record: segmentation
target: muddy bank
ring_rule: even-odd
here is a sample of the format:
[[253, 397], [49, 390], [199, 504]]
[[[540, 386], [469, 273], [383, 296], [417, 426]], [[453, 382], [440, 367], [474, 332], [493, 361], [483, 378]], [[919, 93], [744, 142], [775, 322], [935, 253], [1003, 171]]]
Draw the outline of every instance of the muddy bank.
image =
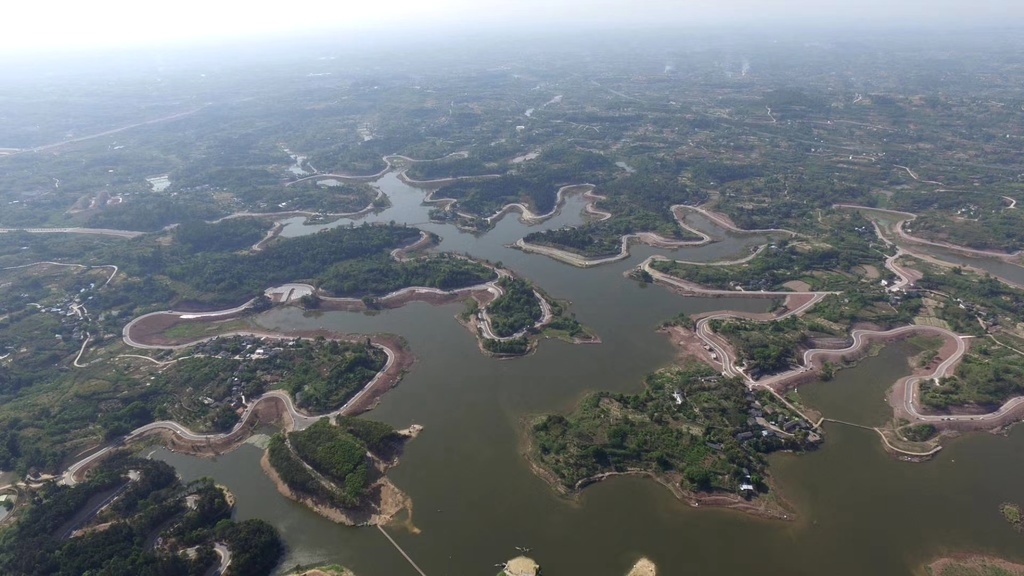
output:
[[690, 359], [695, 359], [709, 365], [717, 371], [721, 369], [721, 361], [712, 357], [712, 351], [705, 348], [705, 343], [691, 330], [680, 326], [674, 325], [661, 327], [658, 332], [666, 335], [673, 346], [677, 351], [677, 357], [680, 362]]
[[376, 334], [368, 337], [373, 344], [387, 348], [394, 354], [394, 361], [380, 375], [376, 380], [368, 384], [361, 396], [342, 410], [342, 415], [356, 415], [373, 409], [378, 405], [382, 396], [397, 385], [415, 362], [415, 358], [404, 339], [399, 336], [388, 334]]
[[284, 430], [294, 429], [294, 423], [284, 401], [274, 396], [269, 396], [258, 401], [244, 422], [229, 434], [222, 436], [212, 435], [197, 439], [187, 438], [167, 428], [162, 428], [145, 431], [132, 438], [131, 442], [149, 442], [159, 444], [174, 452], [203, 457], [214, 457], [237, 449], [260, 427], [266, 425], [274, 425]]
[[576, 501], [587, 486], [616, 477], [628, 476], [649, 478], [666, 488], [679, 500], [687, 503], [693, 507], [707, 507], [726, 508], [765, 518], [783, 520], [795, 520], [795, 512], [762, 498], [748, 500], [737, 494], [725, 493], [698, 493], [681, 489], [680, 482], [684, 479], [680, 473], [666, 473], [658, 474], [644, 470], [630, 470], [619, 472], [605, 472], [581, 480], [570, 489], [564, 486], [555, 475], [527, 455], [531, 468], [558, 493]]
[[977, 556], [966, 554], [941, 558], [932, 562], [915, 573], [922, 576], [1020, 576], [1024, 576], [1024, 564], [1017, 564], [998, 558], [986, 556]]
[[496, 297], [487, 287], [469, 290], [465, 289], [447, 292], [441, 292], [430, 289], [421, 290], [412, 289], [400, 294], [386, 298], [371, 300], [369, 304], [360, 299], [326, 297], [322, 296], [317, 310], [334, 311], [361, 312], [385, 309], [396, 309], [412, 302], [422, 302], [432, 305], [443, 305], [460, 302], [470, 298], [475, 298], [484, 306]]
[[173, 347], [190, 344], [186, 338], [167, 337], [166, 332], [176, 328], [181, 329], [187, 326], [195, 326], [198, 333], [200, 330], [208, 332], [228, 322], [241, 319], [250, 315], [249, 309], [238, 311], [214, 317], [186, 318], [192, 314], [177, 312], [161, 312], [150, 314], [140, 317], [126, 326], [124, 334], [129, 344], [142, 344], [134, 347]]

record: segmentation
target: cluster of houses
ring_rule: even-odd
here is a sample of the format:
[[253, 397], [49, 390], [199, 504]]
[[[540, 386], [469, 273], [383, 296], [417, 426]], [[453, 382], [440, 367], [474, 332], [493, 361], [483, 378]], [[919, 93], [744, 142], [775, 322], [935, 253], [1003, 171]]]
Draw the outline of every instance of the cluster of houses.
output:
[[782, 437], [791, 437], [801, 430], [808, 432], [808, 439], [813, 442], [821, 439], [813, 430], [813, 426], [801, 418], [792, 416], [770, 405], [764, 405], [752, 395], [748, 393], [747, 399], [750, 403], [746, 424], [749, 430], [737, 433], [735, 437], [739, 442], [744, 443], [759, 438], [766, 438], [775, 435]]
[[[41, 312], [55, 315], [61, 318], [61, 332], [54, 335], [60, 341], [69, 338], [74, 341], [81, 341], [88, 337], [87, 329], [90, 318], [85, 303], [93, 298], [89, 293], [96, 288], [96, 283], [90, 283], [87, 287], [83, 287], [76, 293], [66, 294], [57, 304], [46, 306], [36, 303], [30, 303], [29, 306], [33, 306]], [[23, 293], [23, 299], [29, 296]]]
[[[226, 338], [216, 338], [195, 346], [195, 354], [225, 359], [248, 360], [256, 360], [278, 356], [285, 349], [280, 346], [270, 347], [265, 343], [270, 339], [256, 336], [247, 336], [230, 339]], [[294, 342], [290, 341], [285, 345], [294, 346]]]
[[[196, 346], [194, 354], [224, 359], [245, 360], [257, 360], [275, 357], [285, 350], [282, 346], [269, 347], [268, 339], [254, 336], [232, 338], [217, 338]], [[216, 410], [226, 405], [236, 411], [244, 410], [246, 402], [245, 395], [248, 388], [248, 382], [242, 380], [244, 365], [240, 364], [231, 376], [230, 391], [227, 397], [220, 400], [216, 400], [208, 396], [201, 396], [200, 401], [205, 405]], [[290, 341], [285, 345], [294, 346], [294, 341]]]

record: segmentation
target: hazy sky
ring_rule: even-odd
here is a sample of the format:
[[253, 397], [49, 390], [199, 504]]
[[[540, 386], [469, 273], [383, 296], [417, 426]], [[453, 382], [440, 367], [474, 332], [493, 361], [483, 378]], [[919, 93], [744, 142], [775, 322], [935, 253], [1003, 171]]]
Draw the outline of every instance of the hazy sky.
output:
[[0, 35], [0, 50], [8, 55], [52, 48], [60, 49], [123, 46], [203, 39], [290, 33], [306, 30], [340, 29], [347, 34], [366, 34], [383, 28], [394, 32], [420, 25], [421, 32], [504, 26], [515, 27], [572, 25], [631, 26], [679, 24], [795, 22], [948, 24], [1021, 24], [1024, 20], [1024, 3], [1019, 0], [503, 0], [309, 0], [302, 2], [255, 0], [20, 0], [7, 3], [1, 14], [5, 24]]

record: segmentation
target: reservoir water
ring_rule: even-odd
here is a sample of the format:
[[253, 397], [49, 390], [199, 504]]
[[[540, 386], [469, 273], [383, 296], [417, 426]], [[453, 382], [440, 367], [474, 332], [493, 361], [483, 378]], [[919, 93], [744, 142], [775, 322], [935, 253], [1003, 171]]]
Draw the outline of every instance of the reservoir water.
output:
[[[498, 261], [533, 280], [555, 298], [570, 300], [577, 318], [598, 332], [603, 344], [574, 345], [547, 339], [531, 357], [501, 361], [480, 355], [473, 335], [454, 320], [462, 305], [432, 306], [419, 303], [374, 314], [331, 312], [309, 315], [290, 307], [265, 312], [258, 321], [269, 329], [328, 328], [344, 332], [389, 332], [404, 335], [417, 359], [410, 372], [368, 417], [404, 427], [414, 422], [425, 426], [423, 433], [408, 445], [400, 465], [388, 474], [415, 502], [410, 521], [415, 531], [397, 524], [386, 529], [428, 575], [493, 575], [495, 564], [517, 554], [516, 547], [529, 547], [548, 575], [622, 576], [641, 555], [651, 558], [665, 575], [803, 574], [858, 575], [906, 575], [930, 558], [948, 551], [983, 552], [1024, 562], [1024, 540], [1001, 519], [996, 506], [1002, 501], [1024, 501], [1024, 433], [1017, 431], [1005, 437], [977, 433], [953, 440], [931, 463], [905, 463], [886, 455], [873, 431], [827, 424], [825, 445], [812, 454], [772, 456], [774, 490], [798, 511], [794, 521], [770, 521], [731, 511], [689, 507], [654, 482], [633, 478], [616, 479], [590, 487], [575, 502], [559, 497], [532, 472], [522, 457], [522, 427], [534, 414], [570, 410], [587, 390], [640, 391], [645, 374], [673, 362], [675, 352], [656, 326], [677, 314], [720, 309], [763, 311], [768, 300], [686, 298], [655, 286], [643, 288], [622, 274], [650, 254], [673, 252], [636, 245], [627, 260], [584, 270], [505, 247], [531, 230], [510, 214], [483, 237], [460, 233], [450, 226], [427, 224], [424, 191], [406, 186], [390, 173], [378, 181], [393, 206], [367, 220], [408, 222], [443, 236], [440, 248]], [[259, 468], [260, 449], [247, 445], [211, 461], [158, 450], [157, 456], [173, 464], [186, 480], [207, 474], [228, 486], [237, 495], [239, 518], [263, 517], [279, 528], [289, 548], [282, 569], [315, 562], [338, 562], [365, 576], [415, 576], [415, 571], [376, 529], [339, 526], [280, 496]], [[881, 396], [890, 383], [908, 372], [908, 346], [895, 345], [826, 381], [802, 388], [803, 400], [830, 416], [875, 426], [888, 418]], [[727, 233], [695, 215], [688, 223], [708, 232], [719, 242], [676, 252], [680, 259], [705, 261], [744, 255], [765, 236]], [[579, 223], [582, 201], [576, 196], [541, 229]], [[283, 234], [294, 237], [323, 227], [303, 226], [301, 220], [288, 221]]]

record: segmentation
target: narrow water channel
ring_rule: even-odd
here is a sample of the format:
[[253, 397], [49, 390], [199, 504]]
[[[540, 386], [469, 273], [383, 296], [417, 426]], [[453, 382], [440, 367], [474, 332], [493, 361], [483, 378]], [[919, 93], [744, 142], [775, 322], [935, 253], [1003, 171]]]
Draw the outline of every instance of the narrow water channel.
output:
[[[412, 520], [419, 533], [392, 526], [387, 530], [429, 575], [493, 575], [494, 564], [517, 554], [516, 547], [529, 547], [548, 575], [621, 576], [640, 555], [653, 559], [662, 574], [905, 575], [927, 559], [946, 550], [988, 552], [1024, 562], [1024, 541], [1000, 518], [996, 505], [1005, 500], [1024, 501], [1024, 433], [1015, 432], [1007, 438], [977, 433], [956, 440], [931, 463], [900, 463], [884, 453], [874, 432], [828, 425], [826, 445], [812, 454], [772, 456], [773, 477], [780, 494], [797, 508], [798, 518], [790, 522], [770, 521], [724, 510], [690, 508], [654, 482], [626, 477], [589, 487], [576, 502], [560, 498], [528, 468], [521, 454], [522, 426], [533, 414], [569, 410], [589, 390], [638, 391], [646, 373], [673, 362], [674, 350], [655, 329], [659, 323], [678, 314], [721, 309], [760, 311], [769, 306], [768, 300], [684, 298], [659, 287], [642, 288], [622, 274], [651, 253], [673, 253], [639, 246], [627, 260], [584, 270], [504, 247], [530, 231], [511, 214], [486, 235], [475, 236], [427, 222], [422, 191], [406, 186], [389, 173], [379, 182], [393, 206], [368, 220], [409, 222], [442, 235], [441, 247], [501, 262], [535, 281], [554, 297], [570, 300], [578, 319], [597, 330], [604, 343], [597, 345], [574, 345], [552, 340], [543, 341], [535, 355], [507, 362], [481, 356], [473, 336], [454, 320], [462, 305], [430, 306], [419, 303], [375, 314], [331, 312], [309, 315], [293, 308], [273, 309], [258, 319], [267, 328], [294, 329], [319, 326], [345, 332], [393, 332], [405, 337], [417, 359], [409, 374], [368, 417], [402, 427], [414, 422], [426, 426], [389, 475], [414, 501]], [[346, 564], [362, 576], [414, 576], [414, 572], [376, 529], [339, 527], [280, 496], [259, 468], [260, 450], [248, 445], [212, 461], [158, 450], [156, 456], [173, 464], [186, 480], [207, 474], [236, 492], [239, 518], [262, 517], [279, 527], [290, 549], [282, 567], [326, 561]], [[893, 345], [827, 383], [813, 384], [801, 391], [805, 401], [829, 415], [871, 425], [885, 421], [882, 396], [887, 385], [906, 373], [908, 348]], [[731, 234], [695, 217], [691, 222], [720, 240], [707, 246], [676, 251], [677, 257], [694, 261], [739, 256], [765, 237]], [[572, 197], [558, 216], [541, 227], [554, 227], [580, 222], [581, 199]], [[284, 233], [293, 237], [319, 228], [289, 221]]]

